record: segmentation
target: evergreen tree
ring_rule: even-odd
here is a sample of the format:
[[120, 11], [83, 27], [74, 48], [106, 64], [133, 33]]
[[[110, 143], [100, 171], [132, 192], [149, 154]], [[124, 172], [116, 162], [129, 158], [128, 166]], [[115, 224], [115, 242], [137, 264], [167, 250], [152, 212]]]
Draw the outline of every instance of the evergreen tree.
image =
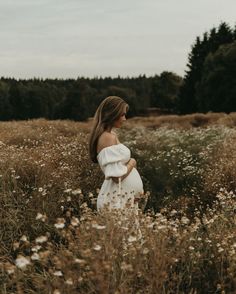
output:
[[225, 44], [231, 43], [234, 39], [234, 35], [232, 31], [228, 25], [224, 22], [219, 25], [218, 30], [214, 29], [216, 28], [211, 29], [209, 34], [205, 31], [202, 41], [198, 36], [196, 39], [188, 58], [187, 70], [185, 75], [183, 85], [180, 89], [178, 100], [178, 108], [180, 113], [191, 113], [199, 111], [198, 107], [198, 103], [196, 99], [196, 88], [197, 88], [202, 76], [202, 72], [204, 64], [206, 58], [209, 53], [214, 53], [218, 49], [220, 45]]
[[214, 54], [210, 53], [205, 60], [201, 80], [198, 85], [196, 89], [196, 98], [198, 103], [198, 107], [201, 112], [211, 111], [218, 112], [229, 112], [236, 111], [236, 40], [235, 42], [225, 45], [220, 46], [218, 50]]
[[83, 92], [78, 86], [78, 82], [76, 87], [75, 84], [72, 89], [69, 90], [64, 100], [59, 104], [56, 112], [55, 117], [61, 119], [71, 119], [77, 121], [83, 121], [87, 119], [88, 117], [88, 113], [87, 108], [89, 107], [86, 103], [86, 98], [83, 94]]
[[9, 86], [6, 82], [2, 81], [0, 81], [0, 119], [1, 121], [5, 121], [11, 119], [12, 115], [12, 111], [11, 106], [9, 102]]
[[175, 74], [171, 72], [164, 72], [166, 71], [162, 72], [160, 76], [155, 76], [151, 88], [151, 106], [153, 107], [166, 108], [171, 110], [175, 109], [176, 105], [176, 100], [178, 93], [180, 87], [182, 83], [182, 78]]

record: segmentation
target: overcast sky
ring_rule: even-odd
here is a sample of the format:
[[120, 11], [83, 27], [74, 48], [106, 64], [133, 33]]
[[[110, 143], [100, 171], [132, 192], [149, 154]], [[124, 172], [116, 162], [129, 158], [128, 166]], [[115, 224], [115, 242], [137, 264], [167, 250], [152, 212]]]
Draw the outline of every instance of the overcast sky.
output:
[[165, 70], [174, 72], [183, 76], [186, 69], [187, 58], [196, 37], [209, 30], [214, 26], [218, 27], [221, 21], [225, 21], [233, 28], [236, 23], [236, 0], [109, 0], [0, 0], [0, 76], [20, 78], [31, 78], [35, 77], [46, 78], [76, 78], [80, 76], [88, 77], [103, 76], [115, 76], [119, 75], [123, 77], [145, 74], [149, 76], [160, 73]]

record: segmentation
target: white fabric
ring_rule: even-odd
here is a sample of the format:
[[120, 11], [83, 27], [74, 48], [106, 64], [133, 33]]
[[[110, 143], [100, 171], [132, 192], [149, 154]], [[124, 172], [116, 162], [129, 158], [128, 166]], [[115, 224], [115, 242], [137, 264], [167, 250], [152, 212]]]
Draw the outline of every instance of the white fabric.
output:
[[[97, 210], [102, 209], [105, 205], [109, 208], [117, 208], [134, 207], [138, 208], [138, 204], [133, 202], [136, 195], [143, 192], [143, 185], [142, 180], [136, 168], [133, 168], [127, 177], [121, 181], [120, 177], [127, 173], [127, 168], [126, 163], [130, 160], [131, 156], [130, 149], [120, 142], [119, 144], [114, 145], [103, 148], [97, 155], [98, 162], [105, 176], [105, 179], [101, 187], [97, 200]], [[119, 177], [119, 183], [114, 182], [111, 177]]]

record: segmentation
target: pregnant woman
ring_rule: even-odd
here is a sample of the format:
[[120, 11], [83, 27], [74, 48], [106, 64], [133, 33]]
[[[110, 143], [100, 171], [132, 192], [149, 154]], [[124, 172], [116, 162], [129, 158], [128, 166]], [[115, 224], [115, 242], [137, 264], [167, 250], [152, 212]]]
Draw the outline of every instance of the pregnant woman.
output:
[[144, 193], [142, 180], [136, 168], [136, 160], [132, 158], [130, 149], [119, 141], [117, 136], [113, 129], [114, 128], [121, 128], [122, 124], [126, 119], [126, 114], [130, 106], [121, 98], [116, 96], [109, 96], [103, 100], [97, 109], [94, 118], [94, 123], [89, 142], [89, 151], [91, 160], [95, 163], [99, 163], [101, 169], [105, 176], [105, 179], [100, 190], [97, 200], [97, 210], [99, 211], [103, 208], [107, 207], [110, 209], [138, 208], [138, 201], [140, 195]]

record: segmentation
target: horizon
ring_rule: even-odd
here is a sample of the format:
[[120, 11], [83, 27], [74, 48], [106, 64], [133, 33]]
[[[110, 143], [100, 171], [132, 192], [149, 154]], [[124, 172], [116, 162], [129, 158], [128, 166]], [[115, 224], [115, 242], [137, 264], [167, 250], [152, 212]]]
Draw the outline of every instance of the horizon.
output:
[[[121, 79], [134, 79], [142, 77], [148, 78], [152, 78], [156, 76], [160, 76], [163, 72], [168, 72], [166, 71], [164, 71], [159, 74], [155, 74], [147, 76], [146, 74], [142, 74], [134, 76], [119, 76], [121, 75], [115, 76], [99, 76], [89, 77], [81, 76], [70, 78], [65, 77], [61, 78], [55, 77], [35, 77], [23, 78], [19, 78], [2, 76], [1, 75], [0, 79], [13, 79], [18, 81], [21, 80], [60, 80], [69, 80], [88, 79], [105, 79], [109, 78], [114, 79], [120, 78]], [[168, 71], [170, 73], [178, 75], [176, 73]], [[178, 74], [179, 77], [184, 78], [184, 76], [179, 76]]]

